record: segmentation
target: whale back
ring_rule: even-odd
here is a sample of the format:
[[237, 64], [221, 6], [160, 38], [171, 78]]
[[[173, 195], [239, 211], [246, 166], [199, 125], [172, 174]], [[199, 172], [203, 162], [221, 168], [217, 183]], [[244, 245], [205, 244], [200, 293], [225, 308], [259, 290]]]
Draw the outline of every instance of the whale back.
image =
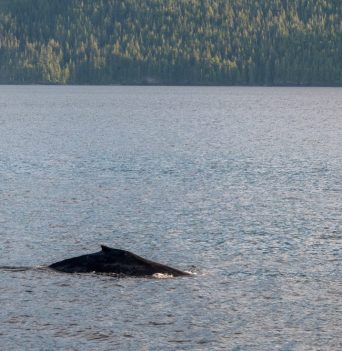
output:
[[102, 245], [100, 252], [80, 256], [57, 262], [49, 266], [50, 268], [67, 273], [89, 273], [91, 272], [135, 276], [147, 276], [160, 273], [176, 276], [188, 275], [188, 273], [179, 270], [159, 263], [148, 260], [131, 252], [124, 250], [112, 248]]

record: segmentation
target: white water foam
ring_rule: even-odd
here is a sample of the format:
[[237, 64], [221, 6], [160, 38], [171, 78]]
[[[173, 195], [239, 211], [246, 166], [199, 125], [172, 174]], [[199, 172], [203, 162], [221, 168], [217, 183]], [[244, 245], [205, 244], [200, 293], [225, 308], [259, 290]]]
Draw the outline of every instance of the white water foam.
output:
[[166, 279], [173, 278], [174, 276], [169, 274], [161, 273], [156, 273], [152, 275], [153, 278], [162, 279]]

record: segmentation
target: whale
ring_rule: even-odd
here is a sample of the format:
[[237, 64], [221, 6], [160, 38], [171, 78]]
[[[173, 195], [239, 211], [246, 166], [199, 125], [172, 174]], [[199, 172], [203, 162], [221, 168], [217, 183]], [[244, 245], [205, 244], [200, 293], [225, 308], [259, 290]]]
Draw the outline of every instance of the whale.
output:
[[101, 245], [101, 251], [70, 258], [51, 264], [48, 267], [56, 271], [67, 273], [89, 273], [110, 274], [122, 276], [145, 277], [152, 276], [158, 274], [163, 274], [175, 277], [191, 275], [190, 274], [175, 268], [143, 258], [131, 252], [125, 250], [113, 248], [103, 245]]

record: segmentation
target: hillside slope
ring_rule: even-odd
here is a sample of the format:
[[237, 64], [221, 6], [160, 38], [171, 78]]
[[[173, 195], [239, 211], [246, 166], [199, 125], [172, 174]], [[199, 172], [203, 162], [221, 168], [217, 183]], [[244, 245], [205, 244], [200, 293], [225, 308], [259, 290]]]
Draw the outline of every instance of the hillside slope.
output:
[[184, 84], [265, 85], [342, 85], [342, 0], [336, 0], [173, 0], [0, 0], [0, 83], [141, 84]]

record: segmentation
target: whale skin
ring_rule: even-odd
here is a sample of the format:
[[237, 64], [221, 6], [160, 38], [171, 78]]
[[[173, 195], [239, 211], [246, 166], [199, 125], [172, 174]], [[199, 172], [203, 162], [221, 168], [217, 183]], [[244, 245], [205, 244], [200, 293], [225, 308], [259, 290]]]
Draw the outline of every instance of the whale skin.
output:
[[148, 260], [133, 253], [125, 250], [111, 248], [101, 244], [101, 251], [95, 253], [87, 254], [67, 259], [51, 264], [49, 268], [66, 273], [95, 273], [110, 274], [139, 277], [148, 276], [152, 276], [156, 274], [161, 274], [170, 275], [174, 277], [190, 275], [188, 273], [163, 264]]

